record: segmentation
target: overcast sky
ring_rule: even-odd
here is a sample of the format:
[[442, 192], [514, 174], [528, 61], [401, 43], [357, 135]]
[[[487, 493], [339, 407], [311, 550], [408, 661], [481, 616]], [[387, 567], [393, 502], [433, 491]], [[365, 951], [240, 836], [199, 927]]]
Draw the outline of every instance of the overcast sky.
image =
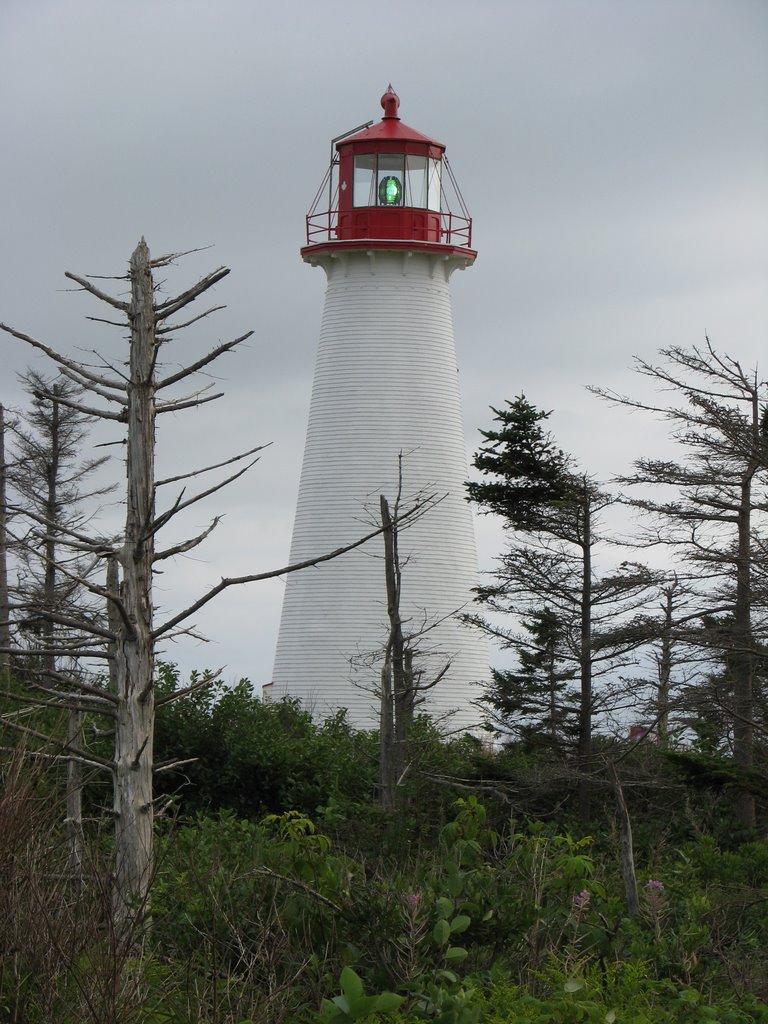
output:
[[[95, 349], [117, 361], [125, 348], [119, 331], [84, 319], [105, 314], [93, 298], [68, 291], [63, 272], [121, 274], [140, 236], [155, 255], [211, 245], [167, 273], [169, 294], [222, 263], [233, 270], [213, 296], [228, 308], [177, 342], [180, 362], [252, 328], [253, 342], [217, 365], [227, 398], [159, 427], [159, 471], [182, 472], [259, 443], [273, 442], [249, 477], [189, 515], [187, 533], [196, 533], [214, 513], [225, 513], [223, 525], [197, 557], [182, 559], [159, 579], [158, 605], [175, 609], [221, 577], [276, 568], [287, 559], [325, 282], [323, 273], [300, 262], [305, 214], [327, 168], [331, 138], [382, 113], [378, 100], [390, 81], [399, 95], [403, 122], [443, 142], [474, 221], [477, 263], [451, 281], [469, 452], [490, 420], [489, 408], [524, 391], [534, 404], [554, 411], [549, 423], [559, 443], [600, 479], [620, 471], [662, 437], [659, 427], [612, 410], [585, 392], [586, 384], [637, 391], [630, 365], [634, 354], [651, 360], [662, 346], [700, 344], [707, 330], [714, 345], [765, 373], [768, 329], [768, 4], [763, 0], [476, 0], [472, 6], [457, 0], [290, 0], [282, 4], [245, 0], [0, 0], [0, 224], [0, 319], [71, 354]], [[185, 668], [225, 666], [225, 679], [247, 676], [259, 686], [270, 678], [283, 590], [280, 579], [228, 594], [196, 621], [211, 643], [178, 645], [166, 653]], [[30, 364], [45, 372], [44, 361], [4, 335], [0, 401], [9, 406], [21, 401], [15, 373]], [[503, 541], [499, 529], [485, 518], [477, 524], [481, 563], [487, 569]]]

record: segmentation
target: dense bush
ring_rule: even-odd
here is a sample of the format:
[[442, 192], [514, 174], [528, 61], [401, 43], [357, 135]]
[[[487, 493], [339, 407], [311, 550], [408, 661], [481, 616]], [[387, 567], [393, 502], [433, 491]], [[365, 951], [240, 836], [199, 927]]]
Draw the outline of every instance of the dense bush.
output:
[[[0, 1020], [32, 1024], [344, 1024], [355, 1019], [402, 1024], [705, 1024], [768, 1024], [768, 847], [760, 841], [741, 842], [726, 830], [727, 808], [696, 789], [657, 751], [640, 748], [620, 764], [634, 825], [640, 913], [628, 917], [620, 863], [620, 836], [610, 802], [588, 836], [570, 821], [568, 791], [553, 760], [517, 746], [491, 754], [470, 736], [445, 742], [426, 718], [416, 722], [399, 811], [385, 814], [375, 803], [377, 736], [353, 731], [342, 714], [317, 725], [293, 703], [260, 704], [245, 681], [231, 690], [205, 688], [162, 709], [158, 726], [157, 759], [197, 758], [161, 784], [177, 813], [160, 818], [150, 930], [121, 941], [112, 925], [105, 840], [94, 824], [82, 889], [67, 876], [61, 794], [19, 754], [4, 766], [0, 797], [0, 918]], [[164, 669], [160, 694], [177, 683], [174, 669]]]
[[[157, 792], [174, 796], [182, 814], [230, 809], [244, 816], [256, 816], [289, 808], [311, 814], [341, 792], [346, 800], [370, 802], [374, 791], [376, 756], [375, 743], [369, 735], [351, 729], [342, 711], [318, 726], [296, 701], [264, 702], [257, 699], [248, 680], [242, 680], [232, 687], [215, 683], [158, 709], [155, 738], [156, 762], [194, 760], [175, 771], [158, 775]], [[173, 665], [162, 665], [156, 690], [160, 699], [179, 685], [178, 672]], [[189, 686], [201, 680], [193, 673]]]

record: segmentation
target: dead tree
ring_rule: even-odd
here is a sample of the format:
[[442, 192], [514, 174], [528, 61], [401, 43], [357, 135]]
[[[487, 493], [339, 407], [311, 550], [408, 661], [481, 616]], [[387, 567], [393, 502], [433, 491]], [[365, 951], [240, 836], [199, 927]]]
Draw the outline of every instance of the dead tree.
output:
[[390, 628], [381, 675], [380, 783], [380, 798], [383, 806], [393, 809], [396, 803], [396, 787], [405, 765], [407, 735], [413, 712], [412, 656], [406, 661], [406, 650], [400, 613], [401, 570], [398, 553], [398, 540], [386, 496], [380, 495], [381, 522], [384, 528], [385, 574], [387, 597], [387, 609]]
[[[698, 620], [722, 616], [716, 636], [711, 629], [699, 628], [699, 645], [711, 654], [716, 648], [727, 663], [728, 682], [732, 691], [731, 712], [734, 763], [747, 779], [754, 765], [754, 716], [755, 664], [761, 644], [753, 629], [757, 602], [753, 579], [759, 542], [756, 513], [767, 508], [763, 478], [768, 467], [765, 408], [768, 391], [754, 372], [746, 372], [736, 359], [716, 351], [707, 338], [705, 347], [662, 349], [663, 364], [657, 365], [636, 359], [637, 372], [651, 379], [659, 389], [676, 395], [671, 404], [640, 400], [603, 389], [590, 389], [613, 404], [647, 412], [667, 420], [684, 453], [679, 462], [645, 457], [634, 462], [634, 473], [618, 480], [622, 485], [675, 491], [673, 498], [633, 497], [629, 503], [646, 515], [649, 526], [646, 538], [648, 546], [667, 547], [673, 559], [683, 563], [698, 600]], [[755, 799], [747, 784], [736, 796], [736, 813], [744, 827], [755, 827]], [[695, 632], [689, 629], [688, 638], [695, 642]]]
[[621, 782], [617, 773], [615, 763], [611, 759], [608, 763], [608, 770], [611, 786], [617, 805], [621, 842], [621, 864], [627, 910], [627, 916], [631, 918], [636, 917], [639, 912], [639, 904], [634, 855], [631, 821]]
[[676, 734], [683, 730], [690, 716], [685, 697], [711, 666], [711, 653], [702, 650], [700, 612], [697, 595], [691, 592], [689, 581], [680, 573], [673, 571], [659, 582], [658, 603], [659, 614], [649, 615], [647, 626], [651, 639], [649, 649], [650, 672], [641, 678], [641, 685], [648, 688], [648, 698], [642, 705], [645, 723], [653, 721], [656, 746], [668, 750]]
[[[88, 392], [97, 403], [60, 398], [63, 405], [122, 427], [126, 435], [125, 529], [119, 543], [72, 528], [62, 529], [59, 542], [110, 566], [106, 587], [82, 576], [78, 581], [110, 606], [106, 621], [45, 611], [53, 623], [71, 628], [80, 638], [63, 645], [66, 653], [109, 665], [110, 689], [57, 671], [49, 685], [39, 686], [43, 702], [105, 716], [114, 724], [114, 757], [102, 758], [88, 752], [74, 740], [67, 740], [61, 753], [44, 755], [59, 758], [75, 757], [81, 764], [105, 769], [112, 775], [115, 830], [114, 902], [116, 922], [126, 933], [148, 898], [153, 868], [153, 773], [171, 766], [153, 763], [153, 738], [155, 713], [154, 666], [157, 643], [190, 630], [190, 618], [227, 588], [276, 577], [337, 557], [383, 532], [378, 528], [340, 548], [294, 564], [251, 575], [224, 578], [183, 609], [157, 623], [153, 606], [153, 573], [158, 563], [196, 548], [217, 527], [218, 516], [201, 533], [162, 549], [157, 542], [161, 530], [184, 510], [236, 480], [257, 461], [261, 445], [212, 465], [160, 481], [155, 478], [156, 416], [198, 407], [222, 396], [208, 393], [211, 384], [179, 397], [165, 397], [171, 387], [191, 377], [252, 336], [250, 331], [175, 370], [163, 373], [160, 356], [172, 333], [204, 319], [221, 306], [212, 308], [179, 324], [169, 321], [224, 278], [230, 270], [220, 267], [174, 298], [159, 300], [153, 273], [170, 265], [181, 253], [152, 260], [143, 238], [131, 257], [127, 276], [130, 296], [122, 300], [104, 292], [89, 279], [67, 272], [67, 278], [118, 313], [118, 319], [90, 318], [128, 331], [128, 352], [124, 367], [115, 367], [101, 358], [96, 368], [73, 359], [26, 334], [0, 323], [0, 329], [49, 356], [64, 377]], [[159, 512], [156, 507], [160, 489], [236, 464], [236, 468], [221, 480], [187, 497], [184, 489]], [[185, 696], [189, 688], [164, 696], [163, 703]], [[399, 518], [418, 514], [418, 503]], [[35, 734], [33, 730], [19, 722], [19, 731]], [[55, 656], [63, 652], [54, 644]], [[209, 677], [196, 685], [208, 685]]]
[[[81, 529], [85, 524], [87, 503], [108, 493], [111, 488], [90, 485], [90, 477], [106, 463], [107, 457], [83, 458], [83, 451], [92, 420], [61, 400], [81, 401], [83, 390], [64, 377], [47, 378], [30, 368], [19, 377], [30, 404], [19, 412], [9, 434], [14, 457], [7, 473], [12, 497], [10, 507], [18, 522], [26, 522], [28, 527], [13, 537], [17, 580], [11, 589], [18, 620], [20, 641], [26, 648], [40, 651], [39, 657], [26, 659], [25, 684], [34, 688], [41, 681], [50, 687], [59, 668], [72, 672], [72, 664], [58, 665], [55, 650], [63, 648], [71, 629], [56, 622], [54, 617], [99, 616], [104, 612], [100, 599], [96, 608], [93, 597], [79, 580], [90, 575], [96, 567], [93, 559], [59, 544], [62, 528]], [[67, 764], [66, 820], [72, 880], [79, 885], [82, 855], [82, 767], [71, 757]], [[82, 746], [82, 710], [73, 706], [68, 710], [67, 737], [69, 745]]]
[[40, 614], [43, 609], [65, 615], [93, 606], [93, 599], [77, 581], [92, 568], [81, 552], [59, 550], [61, 528], [81, 529], [87, 521], [85, 509], [89, 502], [108, 493], [111, 487], [90, 486], [92, 475], [106, 463], [107, 457], [83, 458], [83, 450], [93, 420], [72, 407], [71, 403], [83, 400], [82, 390], [64, 377], [47, 378], [29, 369], [18, 377], [29, 399], [29, 406], [19, 411], [9, 435], [14, 455], [8, 476], [12, 497], [11, 509], [28, 524], [27, 532], [14, 538], [18, 580], [13, 588], [16, 604], [25, 603], [27, 628], [37, 646], [48, 650], [39, 660], [43, 672], [55, 672], [56, 660], [51, 650], [67, 628]]
[[8, 519], [7, 496], [7, 471], [5, 449], [5, 409], [0, 403], [0, 674], [7, 670], [9, 662], [10, 634], [10, 617], [8, 579]]
[[[401, 614], [402, 566], [399, 549], [400, 507], [402, 492], [402, 453], [399, 457], [398, 488], [393, 515], [386, 496], [380, 495], [380, 513], [384, 544], [384, 564], [389, 628], [381, 674], [381, 689], [379, 799], [383, 807], [392, 809], [398, 804], [398, 788], [409, 768], [409, 740], [416, 707], [425, 700], [425, 692], [436, 686], [449, 670], [450, 660], [429, 680], [414, 668], [418, 642], [433, 627], [428, 622], [416, 630], [405, 631]], [[422, 499], [419, 515], [424, 514], [440, 500], [433, 495]], [[412, 525], [413, 517], [406, 524]]]

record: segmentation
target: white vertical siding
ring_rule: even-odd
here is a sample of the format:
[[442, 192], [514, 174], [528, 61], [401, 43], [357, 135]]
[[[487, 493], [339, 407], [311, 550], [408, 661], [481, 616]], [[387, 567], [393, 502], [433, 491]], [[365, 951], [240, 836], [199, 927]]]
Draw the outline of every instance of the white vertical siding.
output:
[[[428, 675], [452, 659], [450, 671], [430, 694], [424, 709], [439, 717], [453, 711], [452, 727], [466, 727], [478, 720], [472, 704], [489, 672], [486, 641], [461, 625], [452, 613], [468, 604], [477, 579], [475, 544], [470, 509], [463, 495], [467, 472], [448, 281], [452, 263], [432, 254], [377, 251], [319, 257], [328, 281], [290, 559], [295, 562], [336, 548], [365, 533], [378, 514], [379, 495], [384, 493], [392, 505], [396, 494], [398, 453], [403, 451], [404, 498], [423, 490], [446, 498], [399, 538], [403, 563], [402, 612], [408, 633], [436, 620], [439, 624], [420, 640], [420, 665]], [[287, 580], [273, 678], [273, 695], [294, 694], [319, 715], [344, 706], [357, 726], [377, 725], [377, 688], [380, 662], [376, 657], [388, 633], [382, 540], [378, 538], [338, 560], [290, 576]]]

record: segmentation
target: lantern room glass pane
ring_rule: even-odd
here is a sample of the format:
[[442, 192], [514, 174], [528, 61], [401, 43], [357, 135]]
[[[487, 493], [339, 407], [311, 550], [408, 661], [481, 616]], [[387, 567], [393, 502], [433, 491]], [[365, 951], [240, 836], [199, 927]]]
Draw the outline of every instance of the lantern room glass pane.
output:
[[441, 160], [429, 159], [428, 178], [428, 190], [427, 207], [431, 210], [440, 211], [441, 207]]
[[404, 170], [405, 158], [404, 154], [380, 154], [378, 159], [376, 200], [379, 206], [404, 206]]
[[410, 207], [427, 208], [427, 158], [424, 156], [406, 155], [406, 195], [405, 204]]
[[354, 168], [353, 197], [353, 206], [358, 207], [375, 206], [374, 177], [376, 158], [374, 154], [355, 155]]

